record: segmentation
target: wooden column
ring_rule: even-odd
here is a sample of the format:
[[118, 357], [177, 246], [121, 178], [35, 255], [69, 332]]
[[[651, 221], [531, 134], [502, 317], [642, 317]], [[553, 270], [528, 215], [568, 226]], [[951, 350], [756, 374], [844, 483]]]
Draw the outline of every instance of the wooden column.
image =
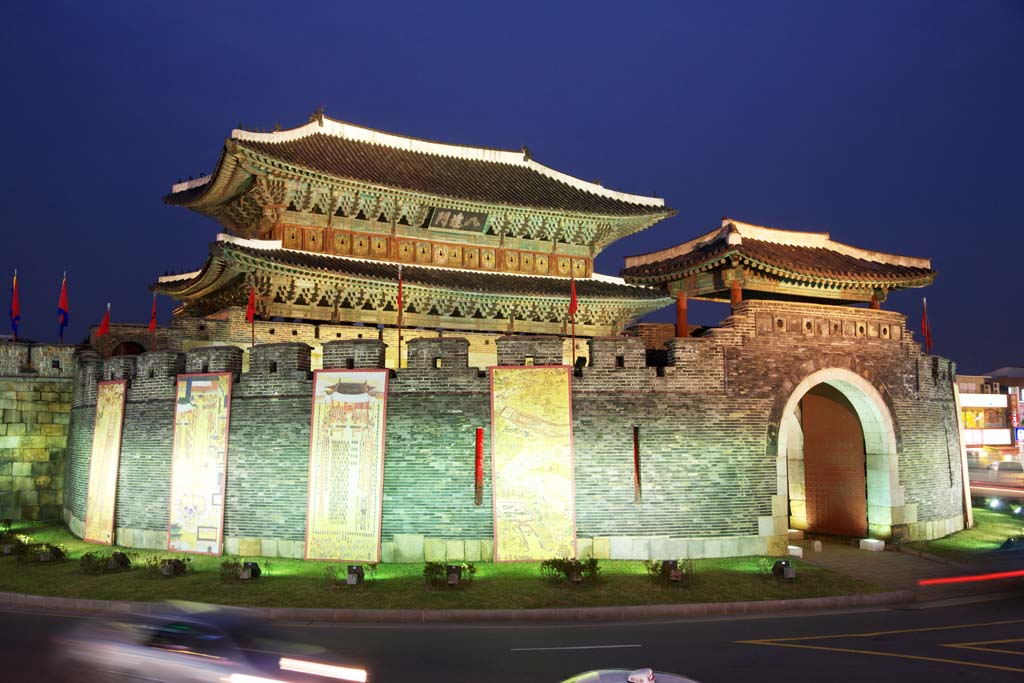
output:
[[739, 280], [734, 279], [731, 284], [730, 293], [731, 306], [735, 306], [742, 302], [742, 291]]
[[684, 290], [680, 289], [676, 295], [676, 324], [675, 337], [684, 337], [688, 336], [687, 305], [687, 298]]

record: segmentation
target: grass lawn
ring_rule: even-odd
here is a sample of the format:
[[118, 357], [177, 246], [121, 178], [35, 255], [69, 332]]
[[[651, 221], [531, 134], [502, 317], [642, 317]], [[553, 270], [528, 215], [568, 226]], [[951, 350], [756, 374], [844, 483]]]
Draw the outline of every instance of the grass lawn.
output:
[[944, 557], [956, 561], [967, 562], [980, 555], [996, 550], [1009, 537], [1018, 537], [1024, 534], [1024, 519], [1005, 512], [998, 512], [982, 507], [974, 507], [973, 511], [975, 527], [952, 534], [946, 538], [907, 544], [910, 548]]
[[[36, 542], [62, 543], [70, 552], [70, 560], [53, 564], [20, 564], [12, 557], [0, 557], [0, 591], [68, 597], [146, 601], [177, 599], [246, 606], [387, 609], [506, 609], [609, 606], [756, 600], [829, 596], [881, 591], [879, 587], [795, 560], [799, 578], [792, 583], [781, 583], [765, 572], [775, 558], [737, 558], [697, 560], [695, 576], [687, 585], [664, 585], [650, 582], [643, 562], [603, 560], [598, 582], [580, 585], [550, 584], [540, 577], [539, 563], [498, 564], [478, 561], [475, 581], [457, 588], [429, 588], [422, 579], [423, 564], [380, 564], [373, 580], [362, 587], [329, 587], [324, 571], [331, 566], [343, 571], [344, 564], [276, 558], [244, 558], [258, 561], [265, 574], [257, 580], [224, 582], [220, 579], [219, 566], [226, 558], [99, 546], [82, 542], [59, 526], [19, 523], [14, 530], [32, 536]], [[106, 553], [121, 550], [135, 556], [132, 569], [98, 575], [87, 575], [79, 569], [79, 557], [90, 551]], [[191, 557], [192, 571], [182, 576], [170, 578], [155, 576], [141, 567], [148, 557]]]

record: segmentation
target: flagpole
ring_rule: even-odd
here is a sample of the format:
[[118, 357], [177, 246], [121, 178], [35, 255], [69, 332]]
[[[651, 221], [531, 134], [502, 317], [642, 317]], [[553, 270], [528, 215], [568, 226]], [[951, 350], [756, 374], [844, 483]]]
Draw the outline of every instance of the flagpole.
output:
[[574, 275], [571, 275], [571, 293], [570, 310], [571, 332], [571, 353], [570, 364], [575, 365], [576, 361], [575, 338], [575, 316], [578, 306], [575, 285], [575, 280]]
[[403, 314], [404, 307], [402, 299], [402, 265], [398, 264], [398, 295], [397, 299], [398, 311], [397, 321], [398, 331], [398, 343], [396, 365], [396, 369], [401, 369], [401, 363], [402, 330]]

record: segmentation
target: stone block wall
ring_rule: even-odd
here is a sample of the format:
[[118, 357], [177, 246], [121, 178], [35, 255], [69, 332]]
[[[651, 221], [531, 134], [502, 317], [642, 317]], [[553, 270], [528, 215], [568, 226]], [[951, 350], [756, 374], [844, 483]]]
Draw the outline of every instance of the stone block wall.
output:
[[64, 488], [65, 458], [74, 384], [75, 363], [73, 346], [13, 343], [0, 346], [0, 471], [0, 518], [59, 520]]
[[[950, 361], [923, 355], [897, 313], [854, 308], [751, 301], [739, 304], [721, 326], [702, 335], [668, 341], [668, 367], [647, 367], [642, 339], [618, 337], [589, 340], [591, 363], [572, 379], [576, 513], [580, 553], [606, 558], [708, 557], [785, 552], [787, 529], [794, 516], [789, 505], [789, 462], [780, 443], [784, 415], [810, 380], [837, 382], [889, 417], [886, 424], [865, 424], [895, 445], [869, 454], [873, 533], [883, 537], [930, 538], [963, 527], [962, 486], [955, 459], [958, 449]], [[224, 544], [228, 553], [301, 556], [304, 541], [313, 360], [308, 339], [260, 345], [251, 350], [250, 370], [242, 372], [242, 349], [230, 346], [195, 348], [183, 354], [157, 353], [100, 363], [84, 358], [74, 390], [64, 512], [72, 529], [80, 528], [84, 512], [96, 381], [114, 372], [130, 378], [117, 505], [118, 538], [127, 545], [164, 547], [166, 534], [175, 377], [178, 372], [233, 372]], [[424, 334], [403, 340], [409, 366], [391, 372], [388, 395], [382, 539], [384, 560], [471, 559], [489, 556], [493, 531], [490, 456], [490, 387], [488, 375], [471, 366], [472, 341]], [[558, 337], [506, 336], [495, 340], [495, 357], [505, 366], [561, 364], [569, 341]], [[324, 362], [339, 368], [382, 367], [387, 342], [375, 337], [323, 341]], [[473, 501], [475, 428], [485, 428], [484, 505]], [[639, 450], [641, 496], [633, 495], [633, 430]]]

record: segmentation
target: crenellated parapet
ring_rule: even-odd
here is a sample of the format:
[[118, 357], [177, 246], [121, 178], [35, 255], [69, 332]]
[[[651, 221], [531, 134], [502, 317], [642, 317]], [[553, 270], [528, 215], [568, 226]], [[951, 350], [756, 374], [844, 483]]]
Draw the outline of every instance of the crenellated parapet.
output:
[[233, 346], [214, 346], [191, 349], [186, 355], [186, 373], [208, 373], [231, 372], [236, 378], [241, 374], [243, 362], [243, 350]]
[[350, 339], [327, 342], [323, 346], [323, 367], [329, 369], [356, 368], [385, 368], [386, 343], [377, 339]]
[[186, 355], [183, 353], [169, 352], [152, 352], [143, 354], [137, 357], [134, 377], [129, 385], [126, 399], [130, 402], [164, 399], [173, 396], [177, 379], [177, 375], [185, 372]]
[[561, 365], [563, 361], [563, 350], [562, 337], [550, 336], [505, 336], [497, 339], [497, 361], [498, 366], [555, 365]]
[[57, 378], [72, 378], [75, 373], [75, 347], [71, 345], [38, 344], [27, 342], [0, 343], [0, 376], [27, 376]]

